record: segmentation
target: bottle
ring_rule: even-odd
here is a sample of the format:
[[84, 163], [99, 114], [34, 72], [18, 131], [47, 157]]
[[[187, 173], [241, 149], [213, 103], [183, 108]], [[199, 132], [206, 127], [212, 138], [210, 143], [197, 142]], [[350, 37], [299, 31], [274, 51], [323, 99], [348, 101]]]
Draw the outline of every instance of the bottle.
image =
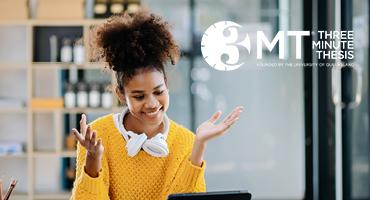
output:
[[99, 107], [100, 106], [100, 102], [101, 96], [100, 88], [99, 84], [95, 83], [91, 85], [91, 88], [89, 92], [89, 106], [95, 108]]
[[94, 17], [94, 2], [95, 4], [94, 0], [85, 0], [85, 17], [88, 19], [90, 19]]
[[85, 83], [83, 82], [79, 82], [77, 88], [78, 86], [77, 97], [77, 106], [81, 108], [86, 108], [88, 105], [88, 98], [87, 87]]
[[53, 62], [57, 62], [58, 52], [58, 39], [56, 35], [51, 35], [49, 38], [50, 54], [50, 61]]
[[74, 91], [74, 88], [72, 83], [66, 83], [66, 91], [64, 95], [64, 104], [66, 108], [74, 108], [76, 105], [76, 95]]
[[85, 51], [83, 43], [83, 39], [81, 38], [80, 38], [75, 41], [75, 44], [73, 48], [73, 59], [74, 63], [80, 65], [84, 63]]
[[71, 40], [67, 38], [64, 38], [62, 43], [63, 43], [61, 50], [61, 62], [72, 62], [72, 53]]
[[[102, 95], [102, 107], [105, 108], [111, 108], [113, 103], [112, 94], [111, 92], [105, 89]], [[106, 87], [110, 84], [107, 84], [105, 88], [108, 88]]]

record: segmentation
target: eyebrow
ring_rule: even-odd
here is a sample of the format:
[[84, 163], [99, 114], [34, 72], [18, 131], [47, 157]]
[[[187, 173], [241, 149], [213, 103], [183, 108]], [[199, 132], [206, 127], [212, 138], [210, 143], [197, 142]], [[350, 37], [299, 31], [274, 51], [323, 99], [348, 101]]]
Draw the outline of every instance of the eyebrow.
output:
[[[135, 90], [131, 91], [131, 93], [144, 93], [144, 91], [142, 90]], [[162, 86], [164, 85], [162, 84], [161, 84], [157, 86], [152, 89], [155, 90], [161, 87]]]

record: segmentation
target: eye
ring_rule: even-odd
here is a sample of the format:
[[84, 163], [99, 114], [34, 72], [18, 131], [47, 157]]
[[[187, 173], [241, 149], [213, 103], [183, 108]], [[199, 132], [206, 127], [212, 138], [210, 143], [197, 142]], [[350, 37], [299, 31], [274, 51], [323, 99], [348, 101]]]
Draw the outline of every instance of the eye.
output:
[[140, 95], [138, 96], [133, 96], [133, 98], [135, 98], [136, 100], [140, 100], [139, 101], [144, 99], [144, 95]]
[[160, 95], [165, 91], [163, 90], [159, 91], [155, 91], [154, 94], [156, 95]]

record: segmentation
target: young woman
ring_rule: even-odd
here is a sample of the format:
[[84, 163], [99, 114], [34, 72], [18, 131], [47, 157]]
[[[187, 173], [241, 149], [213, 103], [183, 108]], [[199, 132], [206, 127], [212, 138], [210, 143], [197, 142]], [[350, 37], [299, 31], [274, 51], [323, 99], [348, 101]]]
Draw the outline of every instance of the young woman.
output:
[[164, 66], [170, 61], [174, 65], [178, 59], [180, 52], [171, 34], [167, 23], [157, 16], [142, 10], [133, 15], [125, 14], [111, 17], [103, 24], [94, 29], [94, 47], [101, 59], [107, 63], [109, 68], [115, 72], [117, 84], [115, 90], [120, 101], [124, 106], [122, 113], [104, 116], [87, 125], [86, 116], [82, 115], [80, 123], [80, 132], [73, 128], [73, 132], [78, 140], [76, 177], [71, 199], [103, 200], [114, 199], [134, 200], [165, 199], [172, 193], [199, 192], [205, 192], [204, 172], [205, 168], [203, 156], [207, 142], [212, 139], [223, 134], [238, 120], [243, 108], [237, 106], [221, 123], [215, 123], [221, 117], [221, 112], [216, 112], [213, 116], [198, 127], [195, 134], [167, 117], [166, 112], [169, 106], [169, 93]]

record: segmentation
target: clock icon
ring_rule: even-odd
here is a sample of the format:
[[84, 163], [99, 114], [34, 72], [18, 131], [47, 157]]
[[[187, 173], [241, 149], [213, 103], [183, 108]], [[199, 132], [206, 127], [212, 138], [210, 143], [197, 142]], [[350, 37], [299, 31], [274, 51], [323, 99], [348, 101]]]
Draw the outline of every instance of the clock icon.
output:
[[248, 34], [240, 41], [239, 31], [242, 27], [238, 24], [234, 22], [230, 21], [220, 21], [210, 26], [204, 33], [202, 37], [201, 44], [201, 50], [203, 57], [208, 64], [212, 67], [217, 70], [224, 71], [229, 71], [234, 70], [238, 68], [244, 64], [244, 62], [239, 62], [239, 47], [245, 47], [250, 53], [250, 40]]

